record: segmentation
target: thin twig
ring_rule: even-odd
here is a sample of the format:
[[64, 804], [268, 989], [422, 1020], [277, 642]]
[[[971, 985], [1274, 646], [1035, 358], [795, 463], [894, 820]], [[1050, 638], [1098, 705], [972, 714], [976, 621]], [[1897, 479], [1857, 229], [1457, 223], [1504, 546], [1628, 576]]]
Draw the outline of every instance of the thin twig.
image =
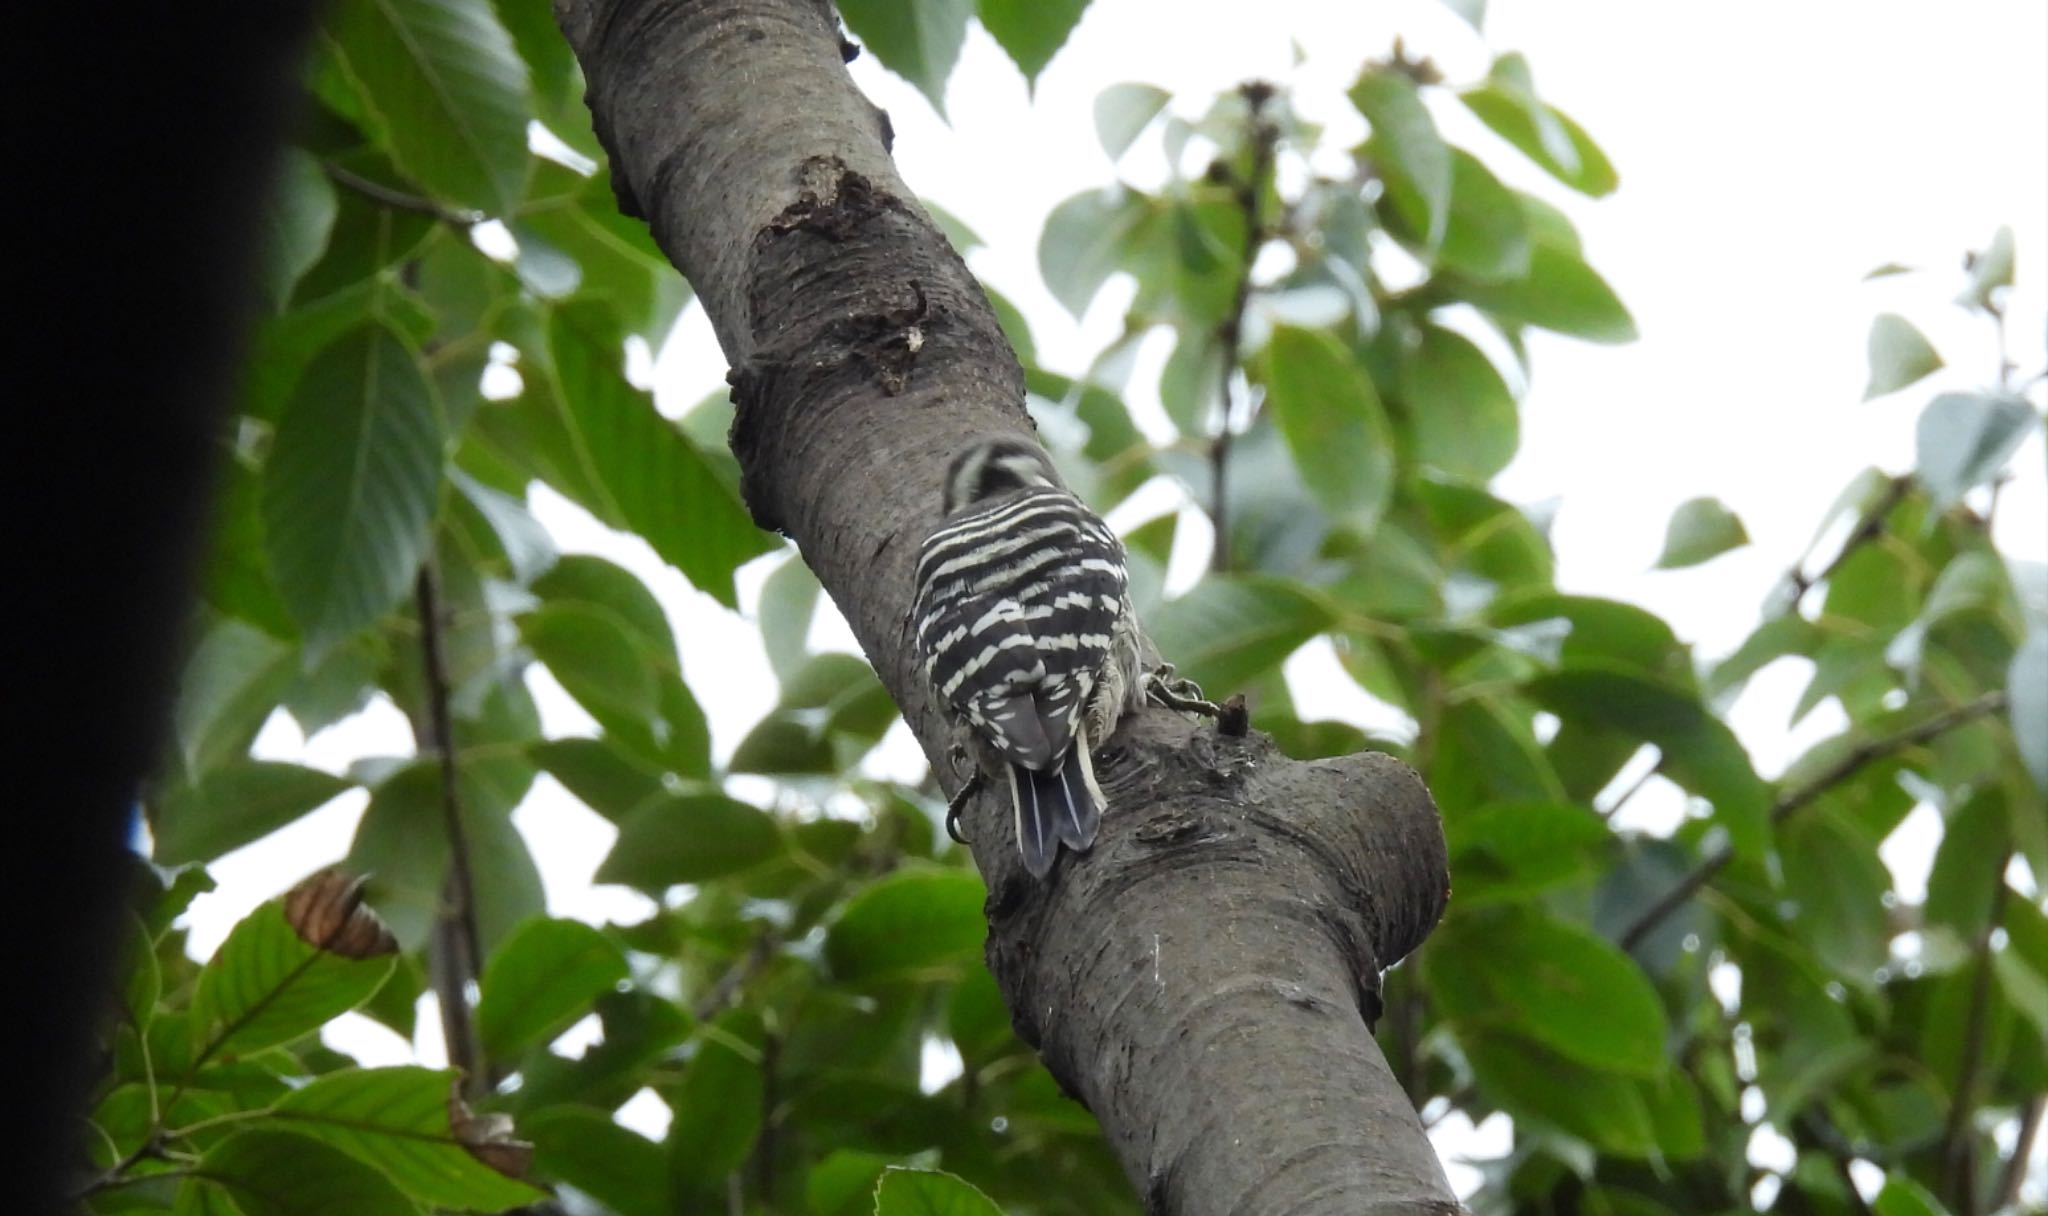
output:
[[2048, 1112], [2048, 1095], [2037, 1095], [2027, 1106], [2023, 1114], [2012, 1157], [2006, 1162], [1989, 1209], [1995, 1211], [2016, 1206], [2034, 1141]]
[[[1932, 739], [1952, 729], [2003, 709], [2008, 700], [2005, 690], [1994, 690], [1962, 705], [1946, 710], [1898, 734], [1868, 741], [1854, 747], [1807, 784], [1781, 795], [1771, 809], [1772, 824], [1781, 823], [1874, 761]], [[1733, 850], [1726, 848], [1700, 862], [1630, 925], [1617, 939], [1624, 950], [1631, 949], [1723, 870], [1733, 859]]]
[[1913, 480], [1907, 475], [1897, 475], [1892, 478], [1884, 494], [1844, 542], [1832, 559], [1817, 573], [1808, 576], [1803, 570], [1804, 558], [1789, 571], [1785, 581], [1790, 593], [1786, 600], [1787, 607], [1794, 608], [1811, 588], [1827, 581], [1863, 545], [1883, 534], [1886, 519], [1910, 489]]
[[1218, 573], [1228, 571], [1230, 560], [1227, 496], [1228, 463], [1233, 436], [1232, 392], [1241, 357], [1243, 319], [1253, 289], [1253, 267], [1262, 242], [1261, 209], [1266, 182], [1271, 174], [1279, 130], [1263, 118], [1263, 109], [1276, 92], [1272, 84], [1251, 80], [1239, 88], [1249, 107], [1248, 121], [1252, 144], [1252, 161], [1248, 179], [1238, 183], [1237, 201], [1243, 213], [1246, 229], [1242, 264], [1231, 308], [1218, 331], [1222, 349], [1219, 390], [1222, 415], [1210, 452], [1212, 479], [1212, 518], [1215, 536], [1212, 552], [1212, 569]]
[[160, 1130], [148, 1135], [130, 1152], [103, 1172], [74, 1191], [72, 1196], [73, 1202], [79, 1202], [99, 1192], [126, 1184], [131, 1180], [127, 1172], [145, 1158], [164, 1158], [164, 1141]]
[[443, 890], [443, 904], [435, 924], [436, 957], [433, 977], [450, 1064], [461, 1072], [466, 1096], [479, 1097], [489, 1085], [469, 1004], [469, 987], [480, 980], [481, 951], [468, 840], [462, 817], [458, 759], [450, 707], [451, 689], [442, 642], [438, 584], [430, 561], [422, 564], [416, 579], [415, 594], [420, 625], [428, 736], [423, 741], [438, 759], [443, 827], [449, 845], [449, 867]]
[[1648, 785], [1650, 781], [1662, 774], [1664, 758], [1660, 751], [1657, 761], [1649, 768], [1624, 792], [1610, 803], [1606, 810], [1599, 812], [1602, 818], [1611, 821], [1619, 811]]
[[1942, 1142], [1942, 1159], [1952, 1209], [1962, 1216], [1974, 1216], [1980, 1210], [1976, 1202], [1975, 1145], [1970, 1131], [1987, 1026], [1993, 962], [1991, 940], [2003, 917], [2010, 887], [2004, 880], [2002, 863], [1986, 922], [1975, 943], [1976, 963], [1965, 1027], [1962, 1054]]
[[782, 942], [781, 932], [771, 926], [761, 930], [745, 955], [721, 974], [693, 1011], [696, 1021], [708, 1023], [735, 1001], [741, 989], [773, 959]]
[[426, 216], [465, 232], [484, 219], [480, 213], [451, 210], [432, 200], [391, 188], [331, 162], [323, 161], [321, 167], [324, 173], [338, 184], [386, 207]]

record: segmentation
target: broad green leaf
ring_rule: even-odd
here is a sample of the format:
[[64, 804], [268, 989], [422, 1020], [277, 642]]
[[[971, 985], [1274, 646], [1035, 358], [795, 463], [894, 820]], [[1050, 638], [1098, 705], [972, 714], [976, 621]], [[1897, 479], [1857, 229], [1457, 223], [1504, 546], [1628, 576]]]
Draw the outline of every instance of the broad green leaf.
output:
[[1565, 595], [1543, 590], [1527, 590], [1503, 595], [1490, 609], [1489, 620], [1506, 629], [1559, 622], [1568, 627], [1556, 649], [1555, 662], [1568, 666], [1584, 661], [1616, 663], [1688, 692], [1695, 684], [1691, 654], [1662, 619], [1635, 605], [1595, 597]]
[[1584, 877], [1594, 869], [1609, 838], [1609, 829], [1589, 807], [1559, 803], [1496, 803], [1473, 816], [1456, 818], [1445, 824], [1452, 871], [1457, 877], [1457, 901], [1461, 908], [1474, 908], [1493, 903], [1526, 901], [1532, 895]]
[[288, 303], [296, 282], [323, 256], [339, 207], [334, 186], [315, 159], [298, 148], [287, 148], [281, 156], [270, 206], [264, 207], [264, 218], [269, 229], [264, 258], [263, 284], [269, 304], [280, 310]]
[[1536, 679], [1528, 685], [1530, 693], [1555, 714], [1617, 729], [1658, 746], [1664, 758], [1663, 771], [1674, 782], [1714, 803], [1717, 821], [1728, 830], [1732, 846], [1744, 857], [1760, 858], [1769, 846], [1771, 797], [1743, 747], [1726, 724], [1709, 714], [1695, 696], [1610, 662], [1588, 660]]
[[263, 550], [259, 469], [233, 452], [222, 461], [213, 507], [208, 550], [199, 579], [199, 590], [207, 606], [223, 616], [238, 619], [277, 639], [295, 639], [297, 630], [278, 595]]
[[1084, 313], [1104, 283], [1119, 268], [1118, 256], [1140, 223], [1153, 211], [1145, 196], [1119, 188], [1078, 194], [1056, 206], [1046, 220], [1038, 251], [1040, 273], [1053, 296], [1077, 319]]
[[449, 479], [461, 496], [487, 524], [515, 579], [521, 585], [528, 585], [546, 572], [559, 558], [552, 538], [527, 509], [523, 501], [486, 485], [459, 469], [451, 471]]
[[1995, 476], [2038, 421], [2035, 410], [2022, 399], [2008, 395], [1972, 392], [1944, 394], [1935, 398], [1921, 414], [1916, 431], [1916, 471], [1940, 509], [1959, 500], [1969, 490]]
[[273, 1110], [272, 1117], [285, 1126], [376, 1167], [414, 1199], [437, 1206], [492, 1213], [541, 1199], [542, 1193], [483, 1164], [452, 1123], [450, 1102], [456, 1073], [410, 1066], [374, 1069], [350, 1069], [320, 1077], [289, 1093]]
[[[1996, 891], [2002, 880], [2012, 848], [2006, 798], [1998, 786], [1981, 791], [1947, 814], [1945, 828], [1928, 876], [1922, 911], [1926, 924], [1950, 928], [1962, 941], [1974, 941], [1989, 927]], [[2039, 806], [2021, 809], [2021, 813], [2040, 813]]]
[[979, 0], [979, 12], [982, 24], [1022, 72], [1028, 83], [1034, 84], [1039, 74], [1064, 44], [1088, 5], [1089, 0]]
[[1507, 322], [1535, 326], [1602, 344], [1622, 344], [1634, 341], [1638, 334], [1632, 317], [1605, 280], [1574, 251], [1541, 240], [1532, 248], [1528, 273], [1519, 279], [1495, 282], [1455, 277], [1456, 296]]
[[2039, 788], [2048, 792], [2048, 629], [2037, 624], [2013, 658], [2008, 671], [2009, 718], [2022, 760]]
[[587, 554], [566, 555], [532, 587], [547, 602], [594, 607], [605, 611], [641, 645], [672, 666], [676, 658], [675, 636], [664, 609], [647, 585], [628, 570], [605, 559]]
[[1371, 131], [1365, 150], [1380, 173], [1403, 188], [1393, 194], [1397, 205], [1410, 199], [1420, 212], [1406, 217], [1423, 235], [1423, 246], [1432, 253], [1441, 245], [1449, 218], [1453, 184], [1453, 168], [1450, 148], [1442, 139], [1412, 80], [1393, 68], [1370, 68], [1352, 87], [1348, 94], [1354, 105], [1367, 118]]
[[1668, 526], [1663, 548], [1655, 566], [1660, 569], [1673, 569], [1697, 565], [1730, 550], [1748, 544], [1749, 536], [1739, 517], [1716, 498], [1701, 497], [1688, 500], [1676, 509]]
[[668, 1096], [675, 1114], [668, 1137], [672, 1178], [695, 1191], [716, 1188], [722, 1193], [726, 1176], [744, 1165], [762, 1126], [766, 1094], [762, 1057], [764, 1035], [760, 1016], [750, 1010], [733, 1008], [705, 1027], [681, 1083]]
[[719, 793], [676, 794], [642, 806], [622, 820], [617, 841], [595, 875], [596, 881], [625, 884], [656, 893], [676, 884], [701, 882], [734, 874], [777, 855], [783, 846], [773, 818], [763, 811]]
[[1787, 898], [1788, 922], [1820, 963], [1858, 987], [1868, 987], [1870, 976], [1886, 962], [1891, 934], [1884, 898], [1891, 886], [1890, 877], [1876, 851], [1877, 842], [1843, 816], [1816, 808], [1780, 827], [1777, 842], [1785, 872], [1794, 878]]
[[1563, 183], [1587, 195], [1598, 196], [1613, 192], [1619, 181], [1611, 162], [1572, 119], [1537, 98], [1526, 60], [1517, 52], [1496, 59], [1485, 85], [1459, 94], [1462, 101], [1487, 125]]
[[805, 1199], [813, 1216], [873, 1216], [875, 1188], [882, 1174], [892, 1163], [891, 1157], [884, 1154], [844, 1148], [832, 1150], [812, 1165], [805, 1180]]
[[981, 910], [986, 891], [977, 875], [967, 871], [905, 868], [867, 886], [849, 901], [825, 938], [825, 958], [837, 978], [851, 984], [867, 984], [948, 971], [980, 957], [987, 926]]
[[1619, 1073], [1581, 1066], [1535, 1042], [1499, 1030], [1461, 1034], [1459, 1042], [1482, 1094], [1517, 1121], [1554, 1127], [1610, 1153], [1625, 1157], [1646, 1158], [1658, 1150], [1650, 1108], [1640, 1084]]
[[542, 918], [520, 925], [491, 956], [484, 969], [476, 1012], [477, 1030], [487, 1053], [493, 1059], [507, 1062], [530, 1045], [547, 1041], [587, 1012], [593, 998], [628, 977], [627, 962], [617, 947], [595, 929], [578, 921]]
[[294, 676], [293, 648], [241, 620], [223, 619], [212, 622], [185, 666], [173, 715], [174, 734], [186, 769], [194, 778], [245, 750]]
[[1094, 123], [1101, 145], [1112, 161], [1119, 159], [1140, 134], [1165, 107], [1172, 95], [1166, 90], [1144, 83], [1120, 83], [1103, 90], [1094, 102]]
[[[411, 763], [385, 779], [376, 789], [353, 838], [346, 864], [351, 871], [370, 875], [370, 895], [395, 934], [409, 950], [422, 945], [443, 905], [449, 853], [438, 764], [430, 757]], [[545, 901], [539, 873], [523, 836], [511, 822], [512, 794], [524, 795], [518, 776], [531, 773], [519, 749], [511, 747], [468, 753], [459, 767], [457, 792], [482, 945], [488, 952], [518, 924], [544, 911]]]
[[1532, 247], [1531, 224], [1520, 196], [1500, 182], [1482, 162], [1462, 149], [1452, 148], [1453, 181], [1448, 222], [1437, 258], [1438, 263], [1482, 280], [1514, 279], [1528, 273]]
[[1370, 529], [1387, 506], [1394, 489], [1394, 455], [1384, 411], [1372, 382], [1338, 343], [1325, 333], [1284, 326], [1275, 329], [1263, 357], [1263, 374], [1271, 407], [1303, 480], [1329, 512], [1363, 529]]
[[946, 82], [958, 58], [975, 0], [840, 0], [839, 13], [850, 31], [884, 66], [913, 83], [943, 116]]
[[663, 772], [613, 741], [573, 737], [548, 740], [537, 744], [529, 751], [535, 762], [577, 798], [614, 824], [664, 790]]
[[1507, 465], [1518, 445], [1519, 420], [1515, 397], [1490, 359], [1472, 341], [1450, 330], [1424, 324], [1417, 343], [1403, 344], [1397, 379], [1401, 418], [1413, 438], [1415, 458], [1454, 476], [1482, 484]]
[[292, 822], [350, 788], [351, 782], [325, 772], [289, 763], [245, 760], [231, 762], [206, 772], [192, 784], [175, 787], [151, 810], [152, 859], [161, 865], [211, 861]]
[[[603, 301], [615, 307], [629, 332], [640, 335], [657, 349], [691, 295], [687, 282], [655, 245], [644, 223], [619, 214], [609, 173], [602, 171], [586, 180], [570, 170], [542, 162], [536, 170], [535, 200], [523, 206], [509, 226], [523, 253], [542, 246], [572, 261], [578, 278], [567, 294]], [[542, 182], [554, 186], [544, 194]]]
[[408, 594], [427, 547], [436, 501], [444, 443], [434, 388], [420, 370], [415, 354], [390, 330], [374, 325], [343, 337], [312, 360], [287, 406], [263, 471], [263, 513], [267, 551], [280, 595], [303, 631], [310, 656], [316, 656], [351, 633], [374, 622]]
[[527, 69], [488, 0], [353, 0], [333, 7], [323, 38], [359, 98], [365, 126], [398, 166], [438, 198], [492, 214], [507, 214], [521, 197], [529, 165], [526, 126], [532, 108]]
[[368, 1000], [392, 971], [393, 959], [389, 954], [360, 959], [345, 957], [309, 943], [288, 923], [282, 903], [273, 899], [239, 922], [200, 974], [192, 1001], [193, 1024], [201, 1058], [233, 1058], [296, 1039]]
[[1883, 313], [1874, 320], [1868, 342], [1869, 381], [1863, 397], [1867, 400], [1893, 392], [1913, 384], [1943, 366], [1940, 355], [1920, 331], [1904, 318], [1893, 313]]
[[1895, 1173], [1890, 1177], [1871, 1204], [1872, 1216], [1948, 1216], [1947, 1210], [1937, 1198], [1918, 1182], [1902, 1173]]
[[417, 1216], [418, 1208], [378, 1170], [339, 1150], [308, 1137], [264, 1128], [251, 1128], [211, 1147], [193, 1169], [191, 1180], [178, 1190], [174, 1216]]
[[1612, 945], [1581, 928], [1526, 910], [1455, 918], [1442, 927], [1432, 949], [1424, 954], [1426, 980], [1444, 1016], [1459, 1022], [1507, 1029], [1536, 1041], [1585, 1067], [1651, 1078], [1666, 1069], [1666, 1020], [1658, 994], [1633, 961]]
[[567, 449], [561, 456], [575, 464], [581, 476], [576, 486], [557, 486], [577, 497], [603, 521], [635, 531], [697, 586], [730, 607], [735, 603], [733, 572], [745, 561], [774, 547], [774, 540], [756, 528], [737, 495], [697, 446], [656, 411], [648, 395], [631, 387], [622, 375], [623, 351], [604, 307], [578, 302], [556, 309], [548, 327], [548, 345], [559, 391], [553, 404]]
[[1332, 623], [1327, 607], [1308, 596], [1292, 581], [1252, 576], [1206, 578], [1187, 594], [1164, 605], [1152, 623], [1152, 636], [1167, 659], [1217, 697], [1227, 696], [1254, 677], [1272, 668]]
[[1973, 253], [1969, 260], [1970, 283], [1957, 299], [1956, 303], [1987, 311], [1991, 309], [1993, 291], [2013, 284], [2015, 259], [2015, 243], [2013, 231], [2009, 226], [2001, 226], [1985, 250]]
[[874, 1216], [1002, 1216], [1001, 1209], [976, 1187], [951, 1174], [940, 1171], [891, 1166], [883, 1172], [874, 1192]]
[[771, 667], [779, 681], [787, 681], [802, 667], [809, 654], [808, 639], [821, 591], [820, 584], [799, 555], [793, 553], [768, 577], [763, 586], [757, 613], [764, 646]]
[[519, 1133], [535, 1145], [535, 1172], [572, 1185], [623, 1216], [668, 1216], [672, 1213], [667, 1162], [661, 1147], [642, 1135], [619, 1125], [607, 1111], [582, 1106], [550, 1106], [519, 1121]]
[[385, 634], [362, 634], [335, 649], [310, 670], [301, 671], [281, 695], [282, 704], [308, 738], [364, 709], [379, 688], [381, 677], [394, 655]]
[[583, 603], [549, 603], [520, 619], [521, 637], [570, 694], [603, 723], [617, 717], [640, 723], [652, 722], [658, 712], [658, 687], [646, 651], [631, 634], [626, 623], [611, 611]]
[[523, 1084], [515, 1095], [514, 1106], [518, 1112], [538, 1112], [570, 1101], [614, 1109], [647, 1083], [646, 1069], [667, 1057], [689, 1036], [692, 1023], [689, 1015], [674, 1002], [640, 990], [600, 994], [595, 1005], [604, 1037], [574, 1061], [548, 1053], [530, 1053], [522, 1065]]
[[1478, 488], [1434, 478], [1423, 478], [1412, 489], [1426, 513], [1429, 529], [1442, 544], [1442, 553], [1431, 557], [1452, 569], [1479, 577], [1502, 591], [1531, 587], [1550, 588], [1554, 563], [1547, 539], [1522, 511]]

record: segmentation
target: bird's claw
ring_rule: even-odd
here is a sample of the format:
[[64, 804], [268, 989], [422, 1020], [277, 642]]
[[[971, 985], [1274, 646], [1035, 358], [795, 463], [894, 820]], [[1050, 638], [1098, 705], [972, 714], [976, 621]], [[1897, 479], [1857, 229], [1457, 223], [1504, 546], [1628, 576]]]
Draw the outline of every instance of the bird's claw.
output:
[[982, 775], [976, 770], [950, 799], [946, 810], [945, 829], [950, 839], [962, 845], [969, 845], [970, 841], [959, 830], [959, 821], [967, 803], [982, 787]]
[[1144, 677], [1148, 699], [1166, 708], [1210, 718], [1217, 718], [1222, 711], [1216, 704], [1204, 699], [1201, 688], [1192, 680], [1177, 676], [1172, 664], [1162, 664]]

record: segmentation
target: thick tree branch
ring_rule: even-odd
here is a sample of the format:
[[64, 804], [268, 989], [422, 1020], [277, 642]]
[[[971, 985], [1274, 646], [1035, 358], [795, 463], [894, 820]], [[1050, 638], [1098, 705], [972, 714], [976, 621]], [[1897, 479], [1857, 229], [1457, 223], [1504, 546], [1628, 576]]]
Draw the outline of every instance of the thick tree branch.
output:
[[[1004, 809], [984, 793], [965, 812], [989, 894], [989, 960], [1018, 1026], [1068, 1091], [1096, 1112], [1130, 1176], [1155, 1212], [1454, 1212], [1458, 1207], [1419, 1123], [1367, 1031], [1378, 1010], [1378, 971], [1414, 948], [1441, 914], [1447, 886], [1442, 835], [1427, 793], [1406, 766], [1374, 754], [1304, 765], [1283, 758], [1263, 736], [1228, 737], [1158, 709], [1129, 721], [1096, 763], [1111, 806], [1095, 849], [1035, 883], [1022, 871]], [[842, 66], [837, 20], [822, 0], [557, 0], [557, 13], [589, 81], [589, 98], [623, 206], [646, 217], [659, 243], [692, 281], [734, 370], [734, 448], [755, 519], [795, 537], [950, 790], [960, 780], [944, 761], [949, 733], [915, 674], [907, 619], [915, 548], [937, 519], [943, 469], [952, 456], [980, 436], [1030, 433], [1020, 369], [978, 284], [897, 176], [887, 152], [887, 120], [857, 92]]]

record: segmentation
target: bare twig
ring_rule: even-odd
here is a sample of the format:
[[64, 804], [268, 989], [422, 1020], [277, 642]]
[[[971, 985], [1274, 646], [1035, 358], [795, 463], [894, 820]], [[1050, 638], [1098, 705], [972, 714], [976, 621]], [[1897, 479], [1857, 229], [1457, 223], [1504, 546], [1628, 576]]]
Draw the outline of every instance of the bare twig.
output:
[[710, 1022], [736, 1000], [741, 989], [773, 959], [782, 942], [781, 932], [773, 927], [765, 927], [757, 934], [747, 953], [722, 973], [692, 1012], [698, 1022]]
[[1228, 464], [1233, 435], [1232, 392], [1241, 357], [1243, 318], [1251, 295], [1253, 269], [1263, 237], [1261, 214], [1265, 185], [1271, 174], [1279, 130], [1262, 116], [1265, 106], [1275, 94], [1274, 86], [1262, 81], [1249, 81], [1239, 88], [1249, 107], [1248, 121], [1252, 145], [1252, 162], [1248, 178], [1237, 183], [1237, 200], [1244, 216], [1246, 231], [1242, 265], [1231, 308], [1218, 332], [1222, 348], [1219, 390], [1222, 417], [1210, 451], [1212, 478], [1212, 518], [1215, 534], [1211, 568], [1219, 573], [1228, 570], [1230, 561], [1227, 497]]
[[1884, 494], [1847, 538], [1831, 560], [1816, 573], [1809, 575], [1803, 571], [1804, 558], [1789, 571], [1784, 584], [1788, 589], [1787, 606], [1793, 609], [1811, 588], [1827, 581], [1859, 548], [1882, 534], [1886, 519], [1910, 489], [1913, 479], [1908, 475], [1896, 475], [1891, 480]]
[[1963, 1216], [1978, 1214], [1976, 1155], [1971, 1125], [1986, 1035], [1993, 964], [1991, 938], [2003, 919], [2009, 888], [2000, 865], [1986, 922], [1975, 944], [1975, 967], [1963, 1041], [1963, 1049], [1942, 1142], [1942, 1162], [1952, 1210]]
[[1662, 774], [1664, 758], [1660, 752], [1656, 762], [1650, 767], [1603, 811], [1599, 812], [1601, 817], [1611, 821], [1619, 811], [1648, 785], [1650, 781]]
[[385, 207], [427, 216], [457, 229], [466, 231], [484, 219], [480, 213], [451, 210], [432, 200], [391, 188], [331, 162], [323, 161], [321, 167], [324, 173], [336, 183]]
[[[1780, 796], [1771, 809], [1772, 823], [1780, 823], [1877, 760], [1932, 739], [1952, 729], [2003, 709], [2008, 700], [2004, 690], [1993, 690], [1972, 701], [1944, 711], [1898, 734], [1867, 741], [1853, 748], [1809, 782]], [[1632, 949], [1733, 861], [1733, 849], [1723, 849], [1700, 862], [1632, 923], [1618, 938], [1623, 949]]]
[[469, 987], [480, 979], [481, 955], [471, 862], [461, 807], [458, 754], [454, 743], [450, 685], [443, 645], [437, 580], [430, 561], [422, 564], [416, 579], [415, 594], [420, 627], [426, 708], [426, 738], [420, 740], [438, 759], [443, 827], [449, 846], [449, 867], [434, 931], [433, 979], [450, 1063], [462, 1073], [465, 1096], [478, 1098], [490, 1085], [469, 1003]]

